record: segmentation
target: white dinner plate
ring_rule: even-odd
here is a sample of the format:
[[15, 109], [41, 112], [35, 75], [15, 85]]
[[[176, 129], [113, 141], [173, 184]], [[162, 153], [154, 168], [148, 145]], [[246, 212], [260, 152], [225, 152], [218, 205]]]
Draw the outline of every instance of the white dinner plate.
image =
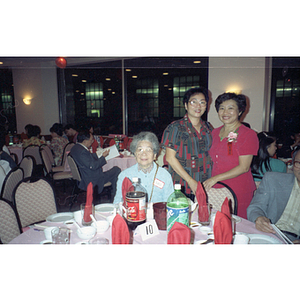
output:
[[106, 212], [113, 213], [114, 209], [115, 208], [117, 207], [113, 204], [109, 203], [104, 203], [102, 204], [96, 205], [95, 207], [95, 211], [100, 212]]
[[274, 238], [267, 235], [257, 234], [247, 234], [247, 235], [250, 239], [249, 244], [281, 244], [283, 243]]
[[234, 219], [236, 224], [240, 222], [241, 222], [241, 218], [238, 216], [234, 215], [230, 216], [233, 218], [231, 219]]
[[46, 218], [46, 221], [51, 222], [64, 222], [70, 220], [74, 218], [74, 216], [72, 212], [61, 212], [63, 213], [59, 213], [51, 215]]

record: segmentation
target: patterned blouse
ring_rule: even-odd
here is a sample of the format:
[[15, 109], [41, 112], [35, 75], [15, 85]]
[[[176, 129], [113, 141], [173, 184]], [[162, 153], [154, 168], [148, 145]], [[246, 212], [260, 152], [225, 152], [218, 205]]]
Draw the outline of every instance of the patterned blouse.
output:
[[30, 145], [34, 145], [39, 146], [42, 144], [45, 144], [46, 142], [42, 140], [37, 137], [34, 136], [29, 139], [27, 139], [23, 140], [23, 148], [25, 148]]
[[50, 144], [50, 149], [53, 151], [57, 167], [58, 166], [60, 166], [62, 162], [62, 158], [64, 149], [66, 145], [67, 143], [68, 145], [68, 140], [65, 138], [61, 136], [57, 136], [59, 137], [53, 137]]
[[[209, 123], [200, 119], [201, 125], [200, 133], [194, 128], [187, 114], [181, 119], [173, 122], [165, 129], [162, 139], [163, 148], [167, 147], [177, 152], [175, 156], [188, 174], [197, 181], [202, 182], [211, 177], [211, 171], [212, 167], [211, 162], [211, 158], [208, 152], [212, 144], [212, 139], [211, 132], [213, 129]], [[169, 172], [170, 172], [174, 183], [179, 183], [185, 187], [185, 193], [190, 195], [191, 190], [186, 182], [169, 166]]]

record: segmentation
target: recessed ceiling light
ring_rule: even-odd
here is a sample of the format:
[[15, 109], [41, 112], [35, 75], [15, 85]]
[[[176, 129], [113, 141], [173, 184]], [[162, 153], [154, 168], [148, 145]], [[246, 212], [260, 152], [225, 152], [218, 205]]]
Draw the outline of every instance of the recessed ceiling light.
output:
[[130, 72], [132, 70], [130, 69], [126, 69], [127, 72]]
[[193, 63], [197, 64], [201, 63], [201, 61], [194, 61]]
[[82, 82], [87, 82], [87, 80], [82, 80]]
[[168, 75], [170, 74], [166, 72], [164, 73], [162, 74], [164, 75]]
[[76, 74], [72, 74], [72, 77], [78, 77], [78, 75]]
[[0, 64], [3, 64], [3, 62], [0, 62]]
[[111, 80], [111, 78], [107, 78], [104, 80], [109, 81]]
[[168, 85], [164, 85], [164, 87], [168, 87]]
[[134, 75], [133, 77], [132, 75], [132, 78], [136, 78], [138, 77]]

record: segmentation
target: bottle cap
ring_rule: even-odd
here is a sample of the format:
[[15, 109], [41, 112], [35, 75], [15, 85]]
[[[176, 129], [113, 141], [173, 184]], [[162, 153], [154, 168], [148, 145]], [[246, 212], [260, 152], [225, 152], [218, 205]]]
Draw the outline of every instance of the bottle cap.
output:
[[175, 190], [181, 190], [181, 185], [179, 184], [175, 184], [174, 187]]

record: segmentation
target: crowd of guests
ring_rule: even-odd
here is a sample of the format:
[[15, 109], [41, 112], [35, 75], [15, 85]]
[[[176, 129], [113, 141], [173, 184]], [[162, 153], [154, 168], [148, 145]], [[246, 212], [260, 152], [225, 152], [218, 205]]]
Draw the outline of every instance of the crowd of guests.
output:
[[[117, 166], [104, 173], [102, 168], [110, 151], [105, 151], [99, 158], [96, 151], [99, 146], [93, 135], [93, 126], [89, 123], [77, 129], [69, 123], [64, 127], [56, 122], [50, 129], [52, 138], [49, 145], [58, 165], [61, 161], [64, 147], [70, 140], [76, 144], [71, 150], [71, 154], [78, 166], [82, 176], [81, 188], [86, 189], [89, 182], [98, 187], [99, 194], [103, 189], [104, 184], [108, 181], [112, 183], [112, 195], [116, 204], [122, 201], [122, 183], [125, 178], [139, 177], [148, 192], [148, 197], [156, 201], [166, 201], [168, 197], [173, 191], [173, 184], [178, 182], [182, 185], [184, 193], [193, 200], [196, 193], [198, 182], [202, 183], [205, 190], [222, 187], [218, 182], [222, 182], [226, 184], [235, 192], [238, 204], [237, 209], [237, 215], [255, 222], [257, 229], [267, 232], [272, 232], [271, 222], [276, 225], [292, 239], [297, 241], [300, 233], [300, 218], [298, 221], [298, 208], [300, 210], [300, 133], [295, 133], [292, 137], [294, 142], [290, 147], [292, 158], [293, 172], [287, 173], [286, 163], [276, 158], [277, 140], [273, 133], [265, 132], [256, 133], [249, 124], [245, 124], [241, 121], [247, 105], [245, 96], [232, 93], [223, 93], [217, 97], [214, 104], [219, 118], [223, 125], [216, 128], [201, 118], [206, 111], [209, 99], [207, 89], [201, 87], [188, 90], [183, 97], [183, 103], [186, 110], [184, 117], [169, 124], [163, 132], [161, 144], [165, 151], [165, 161], [169, 171], [154, 164], [160, 152], [160, 145], [155, 134], [145, 130], [134, 137], [129, 149], [136, 157], [137, 164], [121, 172]], [[23, 141], [23, 147], [33, 144], [38, 145], [45, 143], [40, 137], [40, 130], [38, 126], [27, 125], [25, 129], [28, 138]], [[257, 189], [255, 181], [260, 183]]]

